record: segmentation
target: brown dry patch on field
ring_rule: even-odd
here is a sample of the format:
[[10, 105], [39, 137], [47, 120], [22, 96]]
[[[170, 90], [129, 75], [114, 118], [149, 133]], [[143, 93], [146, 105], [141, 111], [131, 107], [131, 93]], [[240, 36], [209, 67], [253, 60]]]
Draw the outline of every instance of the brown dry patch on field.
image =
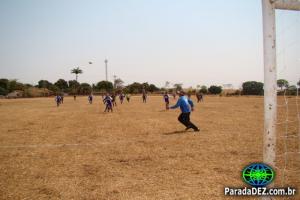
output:
[[[241, 179], [241, 171], [245, 165], [262, 160], [263, 104], [263, 97], [206, 97], [204, 102], [196, 104], [196, 109], [191, 118], [201, 129], [200, 133], [188, 132], [183, 132], [184, 127], [176, 121], [180, 110], [165, 111], [162, 97], [149, 97], [148, 104], [143, 104], [140, 97], [133, 97], [132, 102], [117, 106], [113, 113], [103, 113], [104, 107], [99, 97], [95, 98], [94, 104], [89, 105], [86, 97], [78, 97], [76, 102], [70, 97], [66, 97], [63, 105], [57, 109], [53, 98], [18, 99], [14, 100], [0, 100], [1, 123], [0, 128], [0, 198], [9, 200], [24, 199], [127, 199], [234, 199], [236, 198], [224, 197], [223, 192], [225, 186], [241, 187], [245, 185]], [[299, 172], [299, 154], [289, 154], [287, 169], [295, 171], [287, 171], [285, 183], [300, 189]], [[298, 141], [289, 139], [287, 145], [290, 151], [297, 151]], [[291, 123], [289, 134], [297, 133], [297, 123]], [[278, 152], [282, 153], [284, 149], [282, 137], [278, 146]], [[290, 120], [297, 109], [291, 104], [290, 111]], [[278, 166], [282, 167], [284, 163], [281, 155], [278, 160]], [[285, 134], [285, 127], [279, 126], [279, 134]], [[279, 109], [282, 119], [285, 107]], [[276, 184], [280, 183], [280, 173], [278, 173]], [[300, 199], [299, 195], [293, 199]]]

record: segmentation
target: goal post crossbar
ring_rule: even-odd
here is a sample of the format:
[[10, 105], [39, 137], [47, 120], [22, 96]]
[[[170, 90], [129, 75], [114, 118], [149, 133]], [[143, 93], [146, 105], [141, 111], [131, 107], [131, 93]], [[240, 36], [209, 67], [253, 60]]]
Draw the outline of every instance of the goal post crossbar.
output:
[[274, 0], [270, 2], [273, 3], [276, 10], [277, 9], [290, 10], [294, 10], [299, 11], [300, 9], [300, 0]]

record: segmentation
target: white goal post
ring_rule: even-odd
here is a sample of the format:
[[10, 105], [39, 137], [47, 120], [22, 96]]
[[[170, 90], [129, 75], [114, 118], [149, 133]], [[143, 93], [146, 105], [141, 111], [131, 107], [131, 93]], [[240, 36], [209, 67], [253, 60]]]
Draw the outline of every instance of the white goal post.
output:
[[275, 162], [276, 140], [276, 131], [277, 109], [277, 92], [276, 57], [276, 44], [275, 13], [275, 9], [296, 10], [300, 11], [300, 0], [262, 0], [263, 29], [264, 63], [264, 128], [263, 161], [267, 164], [274, 166]]

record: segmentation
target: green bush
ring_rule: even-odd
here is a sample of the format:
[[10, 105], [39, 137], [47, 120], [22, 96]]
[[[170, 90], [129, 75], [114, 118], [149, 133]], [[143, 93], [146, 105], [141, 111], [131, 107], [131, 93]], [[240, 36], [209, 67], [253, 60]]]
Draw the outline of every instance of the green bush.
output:
[[0, 87], [5, 90], [8, 90], [9, 88], [9, 80], [7, 79], [0, 79]]
[[8, 93], [9, 92], [5, 89], [1, 87], [0, 88], [0, 95], [2, 95], [6, 96]]
[[137, 82], [135, 82], [131, 84], [126, 86], [125, 89], [126, 87], [126, 91], [128, 91], [128, 93], [134, 94], [141, 93], [142, 91], [143, 86], [146, 86], [144, 85], [143, 85]]
[[263, 83], [254, 81], [247, 81], [242, 84], [242, 95], [263, 95], [264, 92], [263, 87], [264, 86]]
[[83, 95], [86, 95], [91, 93], [92, 91], [92, 87], [87, 83], [81, 83], [80, 86], [79, 93]]
[[101, 81], [97, 83], [96, 86], [97, 90], [102, 91], [103, 91], [103, 90], [107, 92], [111, 92], [113, 89], [113, 83], [109, 81]]
[[220, 94], [222, 91], [222, 87], [221, 86], [217, 86], [213, 85], [208, 88], [208, 92], [211, 94]]
[[201, 86], [201, 87], [199, 91], [199, 92], [203, 94], [207, 94], [208, 92], [208, 90], [206, 86]]
[[159, 91], [159, 88], [154, 85], [155, 84], [150, 84], [149, 87], [149, 91], [151, 92], [155, 92]]
[[297, 87], [294, 85], [292, 85], [288, 87], [288, 95], [297, 95]]

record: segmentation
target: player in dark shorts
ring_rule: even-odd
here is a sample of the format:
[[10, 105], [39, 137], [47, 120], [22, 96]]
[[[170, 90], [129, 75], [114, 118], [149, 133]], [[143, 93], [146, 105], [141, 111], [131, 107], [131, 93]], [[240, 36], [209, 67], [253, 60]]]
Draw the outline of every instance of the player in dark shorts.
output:
[[196, 132], [200, 131], [200, 129], [190, 121], [190, 114], [194, 109], [194, 105], [191, 99], [185, 97], [185, 94], [182, 90], [179, 94], [179, 98], [176, 104], [175, 105], [170, 107], [171, 109], [175, 109], [179, 107], [180, 107], [181, 111], [181, 113], [178, 118], [179, 122], [183, 124], [186, 128], [185, 130], [192, 129]]
[[197, 93], [196, 95], [197, 101], [198, 104], [201, 100], [203, 103], [203, 94], [201, 93]]
[[88, 97], [88, 101], [91, 105], [93, 102], [93, 97], [91, 93]]
[[122, 92], [119, 96], [120, 102], [122, 104], [124, 100], [125, 96]]
[[147, 101], [147, 96], [148, 95], [144, 94], [142, 96], [143, 103], [146, 103]]
[[130, 101], [130, 96], [131, 98], [130, 94], [126, 94], [126, 99], [129, 104]]
[[113, 106], [112, 99], [113, 98], [108, 95], [108, 94], [104, 97], [103, 101], [106, 106], [105, 110], [103, 111], [105, 112], [109, 112], [109, 111], [113, 112], [113, 107], [112, 109]]
[[170, 109], [169, 108], [169, 96], [167, 92], [165, 92], [165, 94], [163, 96], [166, 107], [166, 110]]
[[60, 95], [56, 95], [55, 97], [55, 101], [57, 105], [58, 108], [61, 103], [61, 96]]
[[147, 101], [147, 94], [145, 89], [143, 87], [142, 92], [142, 97], [143, 103], [146, 103]]
[[111, 95], [112, 100], [112, 104], [113, 106], [117, 106], [116, 99], [116, 95], [114, 94]]

